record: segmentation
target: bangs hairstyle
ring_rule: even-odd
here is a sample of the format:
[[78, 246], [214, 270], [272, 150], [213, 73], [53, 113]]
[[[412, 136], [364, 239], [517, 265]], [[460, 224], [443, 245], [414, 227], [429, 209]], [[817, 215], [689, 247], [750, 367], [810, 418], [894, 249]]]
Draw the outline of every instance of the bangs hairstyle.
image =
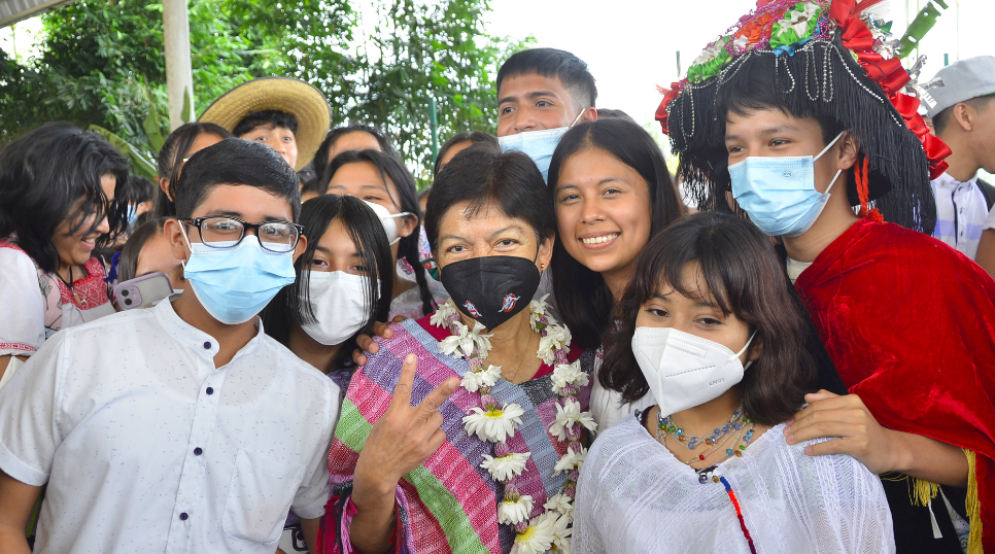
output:
[[174, 203], [170, 200], [170, 196], [175, 197], [175, 186], [179, 179], [180, 171], [183, 165], [183, 159], [197, 138], [204, 133], [217, 135], [221, 139], [231, 138], [232, 134], [225, 129], [213, 123], [194, 122], [185, 124], [177, 128], [168, 136], [159, 152], [157, 160], [157, 172], [160, 183], [165, 183], [170, 192], [168, 196], [159, 186], [155, 194], [152, 211], [155, 217], [163, 217], [174, 216], [176, 212]]
[[[319, 188], [321, 194], [326, 195], [330, 181], [341, 167], [351, 163], [371, 163], [379, 171], [384, 187], [395, 206], [403, 213], [410, 213], [421, 223], [421, 212], [414, 178], [404, 165], [392, 155], [374, 150], [369, 149], [360, 151], [347, 151], [337, 155], [323, 173]], [[405, 259], [413, 269], [421, 298], [423, 315], [428, 315], [436, 310], [436, 305], [428, 286], [425, 270], [421, 263], [418, 244], [419, 240], [419, 229], [416, 225], [415, 229], [409, 236], [400, 238], [398, 245], [398, 257]], [[397, 191], [397, 199], [393, 196], [387, 183], [387, 178], [393, 183]]]
[[538, 242], [555, 237], [555, 213], [546, 195], [546, 186], [536, 165], [528, 156], [520, 152], [501, 153], [483, 145], [477, 145], [468, 148], [456, 155], [450, 163], [446, 165], [434, 181], [427, 205], [425, 227], [433, 252], [437, 252], [441, 221], [455, 205], [465, 202], [469, 203], [464, 215], [471, 217], [477, 214], [488, 205], [496, 205], [510, 218], [519, 219], [531, 226]]
[[382, 152], [396, 157], [396, 154], [388, 139], [384, 133], [370, 126], [361, 124], [355, 124], [331, 129], [316, 151], [312, 164], [315, 173], [320, 179], [329, 163], [328, 156], [332, 147], [338, 139], [347, 134], [356, 132], [365, 133], [375, 138], [379, 145]]
[[470, 142], [471, 145], [478, 144], [488, 144], [500, 151], [499, 141], [494, 135], [481, 131], [469, 131], [458, 133], [447, 140], [439, 150], [434, 163], [433, 175], [437, 175], [441, 169], [441, 161], [453, 146], [465, 142]]
[[85, 233], [93, 233], [106, 216], [111, 230], [97, 240], [98, 246], [108, 246], [110, 238], [127, 231], [127, 204], [108, 200], [100, 183], [104, 175], [112, 175], [116, 181], [115, 195], [128, 196], [128, 162], [119, 152], [96, 134], [82, 130], [70, 123], [61, 122], [47, 124], [16, 139], [0, 150], [0, 237], [9, 240], [16, 234], [16, 242], [44, 272], [56, 272], [60, 263], [59, 253], [51, 239], [62, 221], [69, 221], [68, 235], [79, 233], [89, 215], [96, 217]]
[[148, 221], [138, 226], [128, 239], [121, 251], [121, 255], [118, 262], [118, 282], [128, 281], [137, 277], [137, 264], [141, 251], [149, 240], [154, 237], [163, 234], [165, 217]]
[[[375, 321], [386, 321], [392, 299], [393, 269], [390, 247], [385, 233], [377, 215], [361, 199], [351, 196], [326, 195], [306, 201], [301, 208], [300, 222], [303, 227], [305, 236], [309, 237], [307, 248], [295, 264], [296, 278], [293, 284], [280, 290], [263, 312], [264, 330], [272, 337], [287, 346], [291, 324], [306, 325], [317, 321], [312, 309], [309, 288], [310, 269], [321, 239], [331, 224], [340, 219], [348, 231], [365, 266], [369, 271], [366, 287], [367, 298], [376, 298], [379, 278], [379, 298], [371, 307], [363, 327], [357, 333], [369, 334]], [[337, 367], [348, 358], [356, 347], [354, 335], [340, 349], [331, 367]]]
[[212, 188], [223, 184], [255, 187], [286, 199], [296, 221], [301, 210], [299, 180], [296, 173], [275, 150], [261, 143], [235, 138], [229, 138], [196, 153], [189, 159], [175, 187], [176, 218], [189, 218], [198, 205], [202, 202]]
[[574, 106], [577, 110], [596, 106], [597, 90], [594, 77], [590, 72], [586, 63], [570, 52], [551, 48], [534, 48], [518, 52], [509, 57], [502, 65], [496, 78], [496, 89], [500, 91], [501, 84], [505, 78], [529, 74], [537, 74], [544, 77], [558, 79], [570, 92]]
[[[632, 352], [631, 344], [639, 309], [666, 285], [688, 298], [703, 298], [715, 303], [726, 315], [734, 315], [756, 332], [753, 345], [762, 344], [762, 355], [747, 370], [740, 384], [746, 416], [765, 425], [775, 425], [790, 419], [804, 403], [804, 394], [813, 391], [817, 376], [816, 363], [806, 349], [807, 322], [788, 289], [782, 267], [770, 239], [746, 219], [727, 214], [699, 213], [685, 218], [658, 234], [650, 241], [640, 257], [635, 274], [617, 308], [618, 325], [608, 332], [604, 365], [599, 377], [602, 386], [621, 393], [625, 402], [637, 401], [651, 390]], [[684, 271], [693, 264], [699, 268], [697, 282], [686, 282]]]
[[258, 127], [265, 126], [272, 129], [279, 128], [287, 129], [296, 135], [298, 127], [298, 122], [295, 116], [292, 114], [276, 110], [263, 110], [261, 111], [250, 111], [233, 129], [232, 134], [236, 137], [240, 137]]
[[[588, 122], [575, 126], [563, 136], [552, 157], [549, 170], [548, 202], [555, 206], [560, 169], [568, 158], [587, 148], [596, 148], [606, 152], [638, 173], [648, 183], [652, 209], [651, 237], [683, 215], [683, 207], [659, 147], [646, 130], [636, 124], [621, 118], [614, 118]], [[601, 344], [601, 335], [609, 324], [614, 303], [614, 298], [602, 275], [589, 269], [573, 258], [563, 247], [561, 237], [556, 237], [551, 264], [554, 294], [561, 318], [571, 331], [576, 344], [584, 348], [595, 348]]]

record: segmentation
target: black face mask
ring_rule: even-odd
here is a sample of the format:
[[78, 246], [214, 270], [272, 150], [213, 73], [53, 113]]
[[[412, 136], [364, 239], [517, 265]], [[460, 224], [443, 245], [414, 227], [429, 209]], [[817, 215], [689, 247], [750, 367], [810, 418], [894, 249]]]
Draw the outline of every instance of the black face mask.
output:
[[541, 274], [533, 261], [517, 256], [486, 256], [454, 262], [445, 266], [441, 272], [441, 281], [459, 310], [484, 325], [488, 330], [492, 330], [526, 308], [534, 297], [540, 282]]

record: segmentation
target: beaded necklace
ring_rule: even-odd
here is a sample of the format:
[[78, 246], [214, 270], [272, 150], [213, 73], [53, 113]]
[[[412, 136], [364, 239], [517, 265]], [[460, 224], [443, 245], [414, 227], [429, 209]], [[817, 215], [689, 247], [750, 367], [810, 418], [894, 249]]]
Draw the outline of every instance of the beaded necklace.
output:
[[657, 438], [662, 442], [668, 434], [674, 435], [678, 442], [691, 450], [695, 450], [701, 443], [711, 446], [716, 444], [720, 438], [732, 432], [741, 430], [744, 426], [752, 423], [740, 407], [732, 415], [729, 421], [721, 427], [714, 429], [710, 435], [702, 437], [694, 435], [688, 436], [685, 431], [674, 422], [671, 416], [663, 416], [658, 414], [658, 425]]

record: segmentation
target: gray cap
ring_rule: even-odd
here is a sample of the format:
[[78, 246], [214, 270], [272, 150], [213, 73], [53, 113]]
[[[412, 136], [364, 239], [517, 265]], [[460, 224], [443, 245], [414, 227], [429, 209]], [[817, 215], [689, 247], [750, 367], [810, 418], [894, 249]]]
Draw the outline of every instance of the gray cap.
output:
[[934, 118], [942, 111], [959, 103], [975, 98], [995, 93], [995, 56], [979, 56], [956, 62], [939, 70], [933, 80], [925, 84], [924, 89], [921, 93], [922, 104], [926, 108], [929, 117]]

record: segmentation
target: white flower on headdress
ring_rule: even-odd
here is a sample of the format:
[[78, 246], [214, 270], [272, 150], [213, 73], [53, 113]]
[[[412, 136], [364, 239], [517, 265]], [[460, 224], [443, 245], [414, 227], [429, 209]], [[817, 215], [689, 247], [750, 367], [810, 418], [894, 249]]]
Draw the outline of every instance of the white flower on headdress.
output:
[[579, 451], [574, 451], [571, 447], [568, 451], [556, 464], [554, 467], [555, 472], [569, 473], [575, 468], [579, 470], [582, 469], [588, 450], [581, 446]]
[[552, 383], [552, 391], [558, 395], [567, 385], [586, 386], [589, 382], [589, 376], [581, 370], [579, 359], [570, 364], [561, 364], [556, 367], [551, 377]]
[[566, 440], [567, 436], [566, 429], [578, 423], [592, 431], [596, 430], [597, 426], [590, 412], [582, 412], [580, 404], [572, 398], [568, 398], [562, 404], [556, 403], [557, 412], [555, 421], [549, 428], [549, 432], [561, 441]]
[[522, 495], [518, 498], [513, 500], [504, 500], [498, 504], [497, 508], [499, 524], [515, 525], [521, 522], [527, 521], [533, 506], [533, 501], [531, 495]]
[[569, 331], [566, 327], [557, 325], [549, 325], [546, 329], [546, 335], [540, 339], [540, 344], [536, 355], [549, 366], [555, 362], [555, 355], [556, 351], [563, 349], [565, 345], [571, 341], [571, 335]]
[[501, 482], [505, 482], [521, 474], [525, 469], [527, 465], [527, 461], [531, 455], [531, 452], [521, 453], [512, 452], [504, 456], [497, 457], [493, 457], [489, 455], [483, 455], [484, 461], [479, 466], [487, 470], [495, 481]]
[[467, 433], [471, 435], [475, 434], [482, 440], [493, 442], [501, 442], [510, 436], [514, 436], [515, 429], [522, 423], [521, 417], [525, 412], [519, 405], [512, 403], [502, 407], [488, 406], [486, 410], [479, 407], [471, 408], [472, 413], [462, 419]]
[[440, 305], [436, 313], [431, 316], [430, 321], [432, 325], [448, 329], [450, 317], [458, 313], [456, 308], [451, 299]]
[[559, 514], [547, 512], [531, 520], [527, 529], [523, 532], [517, 535], [515, 539], [515, 548], [519, 554], [544, 554], [551, 548], [556, 537], [554, 533], [555, 524]]
[[544, 508], [549, 511], [553, 511], [571, 517], [574, 509], [572, 498], [568, 495], [561, 493], [548, 498], [550, 499], [544, 504]]
[[745, 52], [746, 47], [750, 46], [750, 40], [748, 36], [743, 35], [736, 38], [732, 43], [733, 51], [739, 53]]
[[705, 48], [697, 58], [692, 62], [692, 66], [708, 63], [718, 57], [723, 50], [725, 45], [725, 40], [720, 39]]
[[813, 2], [804, 3], [804, 8], [800, 11], [789, 10], [785, 15], [787, 16], [780, 22], [781, 28], [789, 28], [793, 30], [798, 37], [802, 38], [807, 34], [809, 23], [816, 15], [820, 9], [819, 5]]
[[465, 373], [461, 381], [461, 386], [469, 392], [474, 393], [483, 387], [493, 387], [501, 376], [501, 366], [489, 365], [486, 369], [481, 369]]
[[[571, 554], [571, 538], [572, 530], [567, 527], [572, 521], [572, 517], [564, 514], [559, 514], [553, 522], [554, 547], [554, 551], [565, 554]], [[557, 514], [555, 512], [547, 512], [545, 515]]]

